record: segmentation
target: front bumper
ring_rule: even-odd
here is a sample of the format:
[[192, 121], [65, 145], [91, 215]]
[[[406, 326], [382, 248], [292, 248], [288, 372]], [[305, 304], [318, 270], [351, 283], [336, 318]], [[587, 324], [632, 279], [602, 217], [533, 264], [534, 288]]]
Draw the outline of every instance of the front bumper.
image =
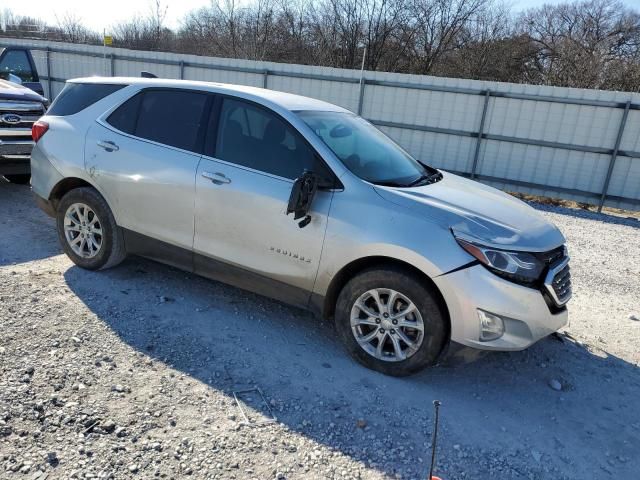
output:
[[0, 174], [28, 174], [30, 171], [30, 157], [34, 142], [30, 140], [4, 138], [0, 140]]
[[[481, 265], [476, 265], [465, 269], [437, 277], [433, 279], [443, 295], [448, 308], [451, 320], [451, 341], [470, 347], [484, 350], [511, 351], [523, 350], [539, 340], [557, 331], [568, 323], [568, 313], [565, 307], [553, 314], [547, 305], [541, 292], [537, 290], [518, 285], [496, 276]], [[478, 316], [478, 308], [503, 318], [505, 331], [502, 337], [492, 341], [480, 341], [480, 322]]]

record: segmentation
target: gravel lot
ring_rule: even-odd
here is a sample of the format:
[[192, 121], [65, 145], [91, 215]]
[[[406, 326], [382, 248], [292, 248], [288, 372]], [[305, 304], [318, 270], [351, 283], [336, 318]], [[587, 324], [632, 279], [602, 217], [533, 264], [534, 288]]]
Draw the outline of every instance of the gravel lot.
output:
[[[435, 368], [409, 378], [394, 379], [369, 371], [347, 358], [330, 326], [297, 309], [146, 260], [131, 258], [118, 268], [103, 272], [83, 272], [60, 253], [53, 222], [35, 207], [28, 188], [0, 182], [0, 478], [218, 478], [222, 479], [427, 478], [434, 398], [442, 400], [438, 474], [445, 479], [549, 479], [638, 478], [640, 460], [640, 221], [565, 209], [542, 207], [568, 238], [575, 289], [567, 335], [545, 339], [525, 352], [489, 355], [470, 365]], [[259, 427], [244, 426], [232, 392], [255, 386], [263, 390], [267, 405], [254, 394], [243, 395], [253, 420], [265, 417], [271, 408], [279, 422]]]

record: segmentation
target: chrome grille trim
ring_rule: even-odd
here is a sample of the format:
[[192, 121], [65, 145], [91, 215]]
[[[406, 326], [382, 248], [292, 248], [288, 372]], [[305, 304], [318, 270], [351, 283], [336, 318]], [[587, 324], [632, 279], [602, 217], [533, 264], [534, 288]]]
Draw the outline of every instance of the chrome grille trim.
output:
[[[33, 145], [31, 138], [31, 130], [33, 125], [45, 112], [44, 106], [40, 103], [36, 102], [6, 101], [0, 101], [0, 156], [7, 158], [10, 156], [19, 155], [21, 156], [29, 154]], [[4, 120], [3, 115], [13, 114], [19, 116], [21, 121], [14, 123], [10, 123]]]
[[35, 102], [6, 101], [0, 101], [0, 112], [3, 113], [26, 112], [33, 112], [33, 114], [44, 114], [44, 107], [41, 103]]
[[0, 128], [0, 138], [5, 137], [31, 137], [31, 128], [9, 128], [11, 129]]
[[570, 257], [566, 256], [564, 258], [550, 267], [544, 281], [544, 285], [546, 290], [557, 306], [564, 306], [570, 299], [572, 295], [571, 282], [569, 264]]

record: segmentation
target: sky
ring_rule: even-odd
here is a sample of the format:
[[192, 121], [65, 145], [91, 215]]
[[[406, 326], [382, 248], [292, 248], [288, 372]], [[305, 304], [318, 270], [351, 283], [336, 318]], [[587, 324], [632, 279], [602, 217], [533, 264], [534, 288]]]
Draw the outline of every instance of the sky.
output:
[[[14, 0], [10, 0], [7, 5], [6, 0], [0, 0], [0, 9], [8, 6], [15, 14], [38, 17], [46, 20], [51, 24], [57, 24], [56, 18], [60, 19], [70, 12], [83, 21], [87, 27], [95, 31], [109, 30], [109, 26], [132, 18], [137, 15], [145, 16], [150, 12], [152, 0]], [[209, 0], [163, 0], [163, 4], [168, 7], [166, 20], [167, 26], [174, 28], [178, 27], [185, 14], [194, 9], [211, 4]], [[547, 3], [560, 3], [562, 0], [512, 0], [507, 2], [512, 4], [515, 12]], [[622, 0], [630, 7], [640, 8], [640, 0]]]

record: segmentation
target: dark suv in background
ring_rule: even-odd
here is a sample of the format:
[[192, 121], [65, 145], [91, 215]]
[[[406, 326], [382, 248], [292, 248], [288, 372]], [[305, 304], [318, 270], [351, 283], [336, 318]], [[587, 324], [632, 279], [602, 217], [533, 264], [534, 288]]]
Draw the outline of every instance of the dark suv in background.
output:
[[33, 144], [31, 133], [31, 129], [34, 122], [45, 113], [48, 103], [47, 99], [42, 95], [43, 91], [34, 62], [29, 50], [16, 47], [0, 48], [0, 175], [15, 183], [28, 183], [30, 176], [30, 157]]

